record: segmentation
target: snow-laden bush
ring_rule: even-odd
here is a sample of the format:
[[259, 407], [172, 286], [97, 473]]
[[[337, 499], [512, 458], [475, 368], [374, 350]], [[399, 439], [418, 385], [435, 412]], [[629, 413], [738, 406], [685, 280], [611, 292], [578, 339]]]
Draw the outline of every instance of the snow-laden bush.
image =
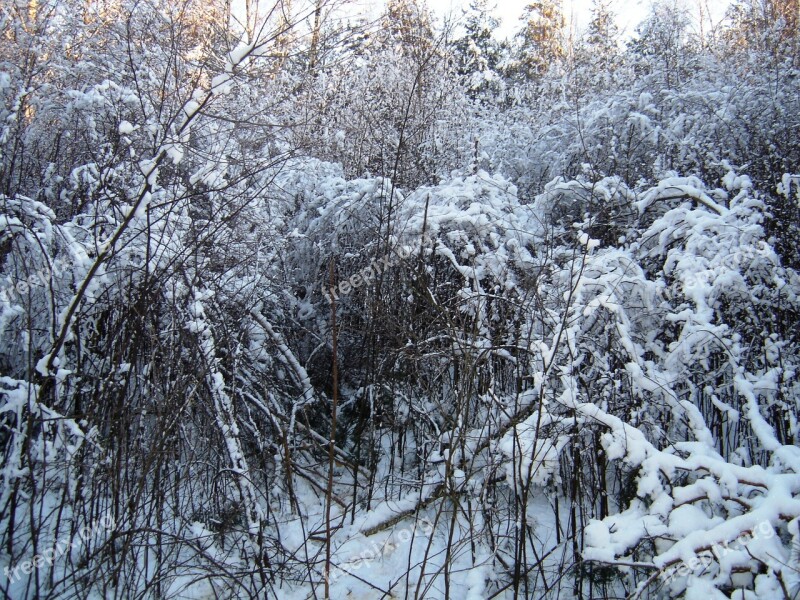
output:
[[[347, 440], [384, 482], [362, 496], [371, 509], [357, 530], [369, 535], [421, 515], [434, 520], [439, 510], [455, 510], [460, 527], [451, 539], [454, 563], [477, 568], [462, 552], [472, 545], [496, 559], [481, 564], [495, 581], [517, 576], [503, 567], [525, 560], [520, 539], [545, 552], [559, 546], [530, 535], [561, 527], [559, 514], [533, 508], [537, 489], [549, 496], [554, 507], [570, 497], [587, 512], [567, 526], [575, 535], [587, 524], [585, 566], [574, 575], [604, 589], [656, 590], [667, 578], [677, 594], [688, 580], [670, 575], [682, 550], [702, 539], [730, 546], [732, 529], [773, 531], [767, 549], [782, 558], [768, 561], [764, 551], [745, 565], [754, 574], [769, 570], [758, 586], [791, 585], [791, 572], [777, 570], [790, 554], [789, 522], [798, 514], [784, 511], [796, 501], [797, 381], [791, 324], [797, 318], [797, 273], [781, 265], [764, 232], [765, 207], [747, 177], [729, 173], [720, 189], [709, 189], [696, 177], [670, 177], [634, 195], [619, 179], [555, 181], [529, 206], [520, 205], [515, 188], [503, 179], [479, 173], [393, 197], [392, 219], [379, 223], [391, 193], [380, 180], [347, 183], [335, 177], [305, 188], [311, 210], [298, 216], [303, 252], [288, 262], [312, 265], [314, 315], [331, 311], [327, 295], [330, 260], [336, 265], [336, 283], [368, 270], [387, 248], [391, 262], [335, 299], [342, 325]], [[721, 589], [748, 585], [740, 550], [732, 579], [727, 558], [700, 574]], [[492, 500], [493, 512], [476, 520], [452, 495]], [[544, 584], [560, 563], [551, 559], [537, 561], [528, 585]], [[691, 507], [708, 515], [706, 521], [681, 529]], [[520, 510], [533, 511], [529, 526], [514, 525]], [[770, 501], [771, 481], [787, 492]], [[402, 483], [412, 473], [421, 478], [421, 488]], [[689, 580], [693, 589], [704, 589], [702, 581]], [[607, 565], [629, 565], [616, 574]]]

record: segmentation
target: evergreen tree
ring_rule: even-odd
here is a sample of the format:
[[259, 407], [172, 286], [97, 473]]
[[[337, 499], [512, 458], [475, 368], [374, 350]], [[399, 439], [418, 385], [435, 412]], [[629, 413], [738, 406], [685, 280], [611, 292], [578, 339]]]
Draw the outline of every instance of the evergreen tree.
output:
[[499, 24], [498, 20], [491, 16], [491, 9], [487, 0], [472, 0], [465, 14], [465, 35], [457, 40], [453, 45], [456, 63], [456, 71], [465, 81], [469, 93], [473, 98], [483, 96], [490, 92], [497, 93], [501, 87], [501, 81], [497, 71], [502, 59], [502, 47], [494, 37], [494, 32]]
[[619, 36], [619, 29], [616, 23], [615, 16], [610, 6], [610, 0], [594, 0], [592, 8], [592, 18], [589, 24], [586, 40], [586, 45], [591, 55], [595, 58], [597, 67], [607, 72], [613, 67], [619, 54], [618, 44]]
[[609, 0], [595, 0], [592, 9], [592, 17], [585, 35], [578, 43], [574, 49], [572, 68], [570, 74], [571, 91], [573, 96], [581, 96], [587, 92], [608, 89], [613, 85], [612, 81], [622, 62], [618, 45], [619, 33], [614, 14], [611, 9]]
[[565, 21], [560, 3], [556, 0], [534, 0], [525, 7], [522, 19], [525, 24], [518, 35], [519, 41], [517, 56], [518, 70], [523, 77], [530, 80], [539, 78], [546, 72], [553, 63], [563, 58], [565, 53], [563, 39]]
[[688, 28], [689, 18], [686, 10], [680, 7], [677, 2], [660, 2], [653, 5], [650, 13], [637, 30], [637, 38], [632, 41], [629, 46], [638, 73], [643, 74], [658, 70], [663, 76], [666, 87], [673, 87], [681, 83], [686, 72], [687, 62], [691, 54], [688, 37]]

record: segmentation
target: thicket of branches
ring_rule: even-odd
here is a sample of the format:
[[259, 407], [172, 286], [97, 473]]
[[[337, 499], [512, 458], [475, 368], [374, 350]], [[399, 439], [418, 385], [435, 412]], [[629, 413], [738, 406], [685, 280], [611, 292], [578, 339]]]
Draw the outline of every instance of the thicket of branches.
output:
[[698, 35], [679, 7], [660, 3], [623, 50], [607, 2], [597, 1], [587, 35], [568, 44], [556, 2], [531, 2], [515, 40], [496, 42], [486, 2], [474, 1], [460, 25], [440, 24], [413, 0], [393, 0], [376, 21], [357, 20], [338, 5], [246, 2], [240, 15], [227, 2], [145, 0], [9, 2], [0, 9], [0, 524], [0, 594], [6, 598], [348, 597], [662, 597], [795, 598], [800, 591], [800, 355], [800, 262], [800, 59], [796, 2], [737, 2], [724, 24]]

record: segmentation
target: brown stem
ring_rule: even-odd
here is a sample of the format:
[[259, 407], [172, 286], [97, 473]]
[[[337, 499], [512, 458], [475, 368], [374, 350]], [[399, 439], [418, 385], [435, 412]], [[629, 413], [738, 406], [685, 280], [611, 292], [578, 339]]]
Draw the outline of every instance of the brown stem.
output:
[[331, 257], [329, 271], [330, 275], [331, 303], [332, 351], [332, 376], [333, 382], [330, 437], [328, 451], [329, 467], [326, 496], [326, 545], [325, 578], [324, 586], [326, 599], [330, 599], [329, 581], [331, 562], [331, 507], [333, 492], [333, 481], [335, 461], [335, 441], [338, 395], [337, 333], [336, 328], [336, 309], [334, 289], [335, 285], [335, 261]]

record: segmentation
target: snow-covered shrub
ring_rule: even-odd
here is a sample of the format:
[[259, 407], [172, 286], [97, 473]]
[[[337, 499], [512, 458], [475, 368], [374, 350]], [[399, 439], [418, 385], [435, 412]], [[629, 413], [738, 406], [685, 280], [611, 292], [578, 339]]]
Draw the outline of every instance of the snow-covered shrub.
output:
[[[630, 251], [640, 264], [655, 264], [648, 273], [661, 304], [647, 319], [648, 358], [640, 351], [630, 353], [626, 367], [635, 394], [647, 400], [649, 420], [654, 416], [651, 406], [662, 405], [669, 416], [656, 437], [632, 420], [620, 419], [595, 401], [575, 404], [576, 410], [609, 428], [602, 441], [607, 458], [638, 468], [636, 497], [616, 514], [588, 526], [585, 557], [614, 564], [632, 561], [657, 572], [641, 580], [641, 589], [663, 583], [671, 595], [704, 588], [700, 578], [723, 590], [751, 586], [755, 576], [757, 590], [790, 585], [791, 571], [784, 566], [790, 547], [783, 542], [797, 502], [797, 400], [796, 359], [780, 351], [792, 343], [787, 325], [796, 319], [798, 274], [781, 266], [779, 258], [764, 238], [765, 205], [755, 197], [748, 178], [727, 176], [727, 190], [707, 190], [697, 181], [688, 187], [685, 180], [666, 180], [644, 196], [639, 206], [644, 213], [668, 191], [681, 188], [686, 200], [659, 217], [632, 242]], [[742, 542], [731, 552], [710, 554], [716, 544], [726, 547], [738, 540]], [[730, 194], [726, 208], [711, 199]], [[735, 573], [752, 572], [748, 581]], [[696, 568], [697, 556], [703, 557], [702, 568]]]

